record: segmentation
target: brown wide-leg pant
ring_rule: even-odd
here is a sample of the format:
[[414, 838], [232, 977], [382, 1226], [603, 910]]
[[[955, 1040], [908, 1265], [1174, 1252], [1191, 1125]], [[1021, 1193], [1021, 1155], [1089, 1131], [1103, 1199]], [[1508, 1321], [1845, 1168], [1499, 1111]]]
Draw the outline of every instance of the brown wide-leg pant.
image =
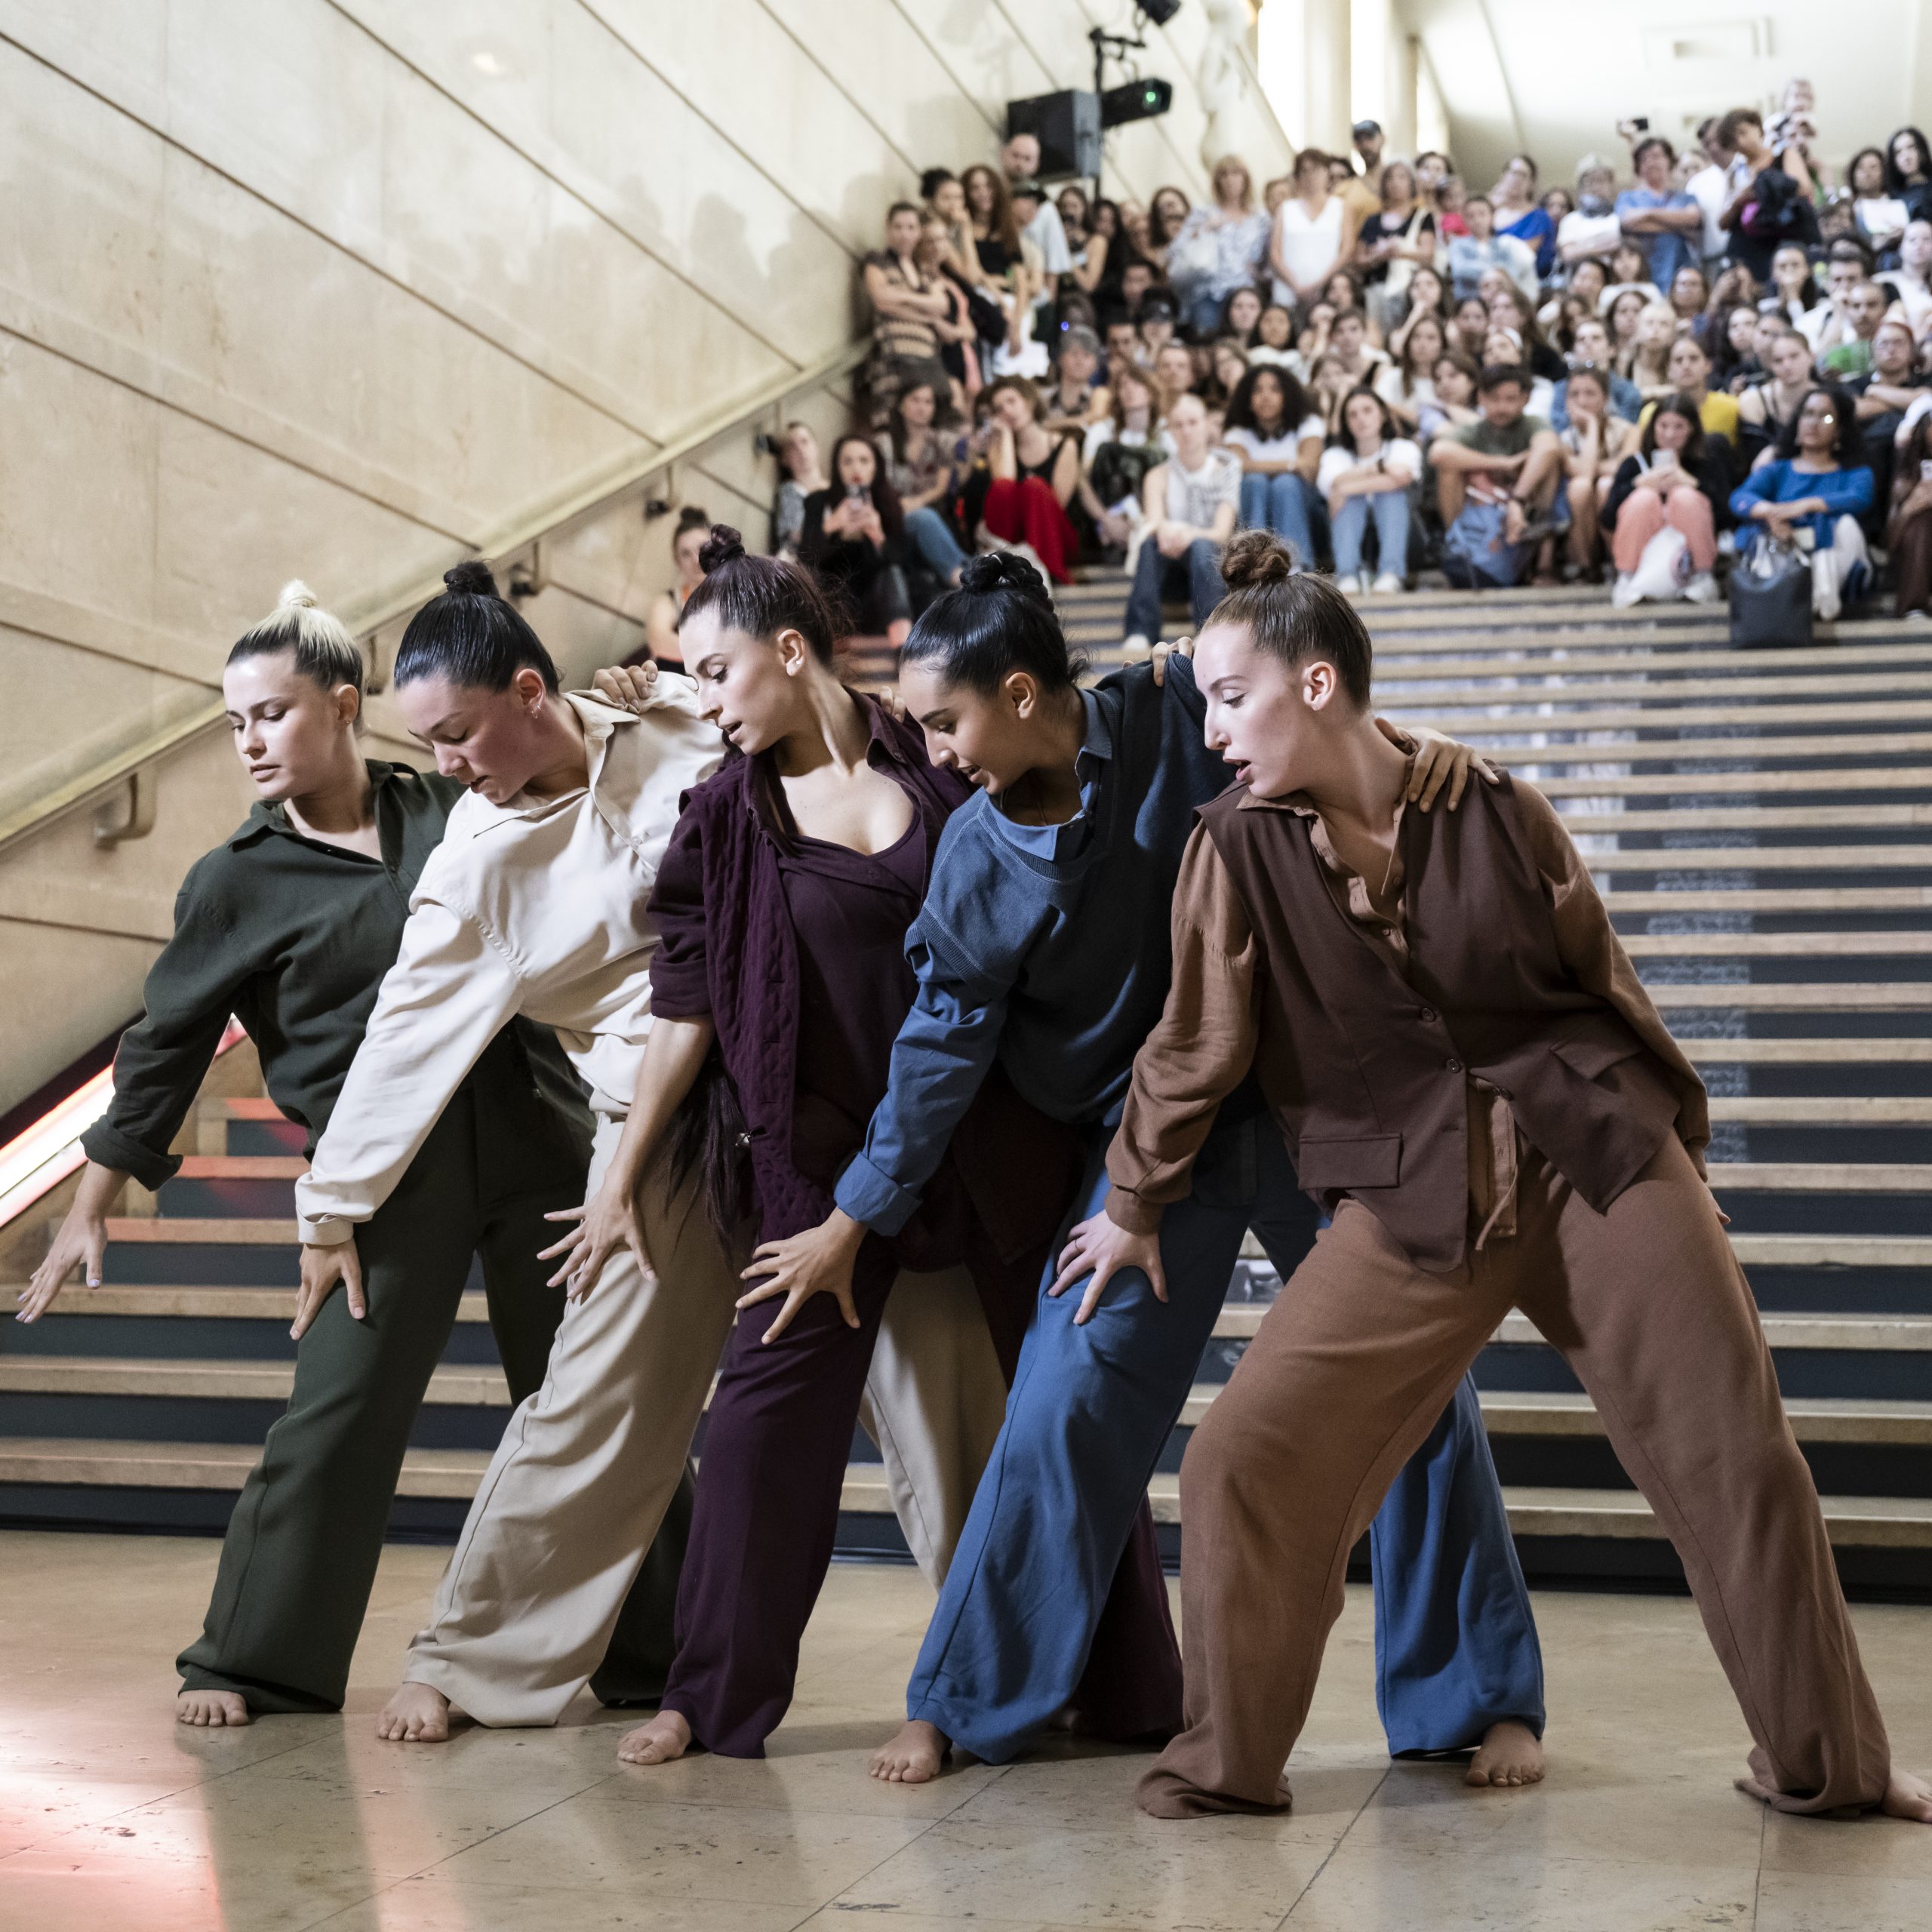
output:
[[1614, 1448], [1677, 1549], [1709, 1635], [1754, 1737], [1749, 1787], [1782, 1810], [1810, 1812], [1876, 1804], [1889, 1777], [1888, 1740], [1861, 1663], [1811, 1478], [1789, 1429], [1755, 1305], [1706, 1189], [1673, 1137], [1604, 1214], [1598, 1214], [1532, 1150], [1520, 1146], [1512, 1232], [1506, 1215], [1455, 1272], [1432, 1275], [1415, 1266], [1366, 1207], [1346, 1198], [1275, 1304], [1189, 1447], [1180, 1480], [1185, 1534], [1182, 1587], [1186, 1727], [1141, 1781], [1140, 1806], [1161, 1817], [1285, 1807], [1284, 1767], [1308, 1712], [1327, 1635], [1341, 1609], [1348, 1554], [1504, 1312], [1518, 1306], [1564, 1355], [1595, 1401]]

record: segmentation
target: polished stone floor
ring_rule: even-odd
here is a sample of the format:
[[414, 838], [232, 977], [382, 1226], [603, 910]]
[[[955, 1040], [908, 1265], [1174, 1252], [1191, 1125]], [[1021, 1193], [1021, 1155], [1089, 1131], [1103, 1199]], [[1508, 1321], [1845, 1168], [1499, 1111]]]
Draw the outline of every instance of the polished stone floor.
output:
[[[584, 1703], [554, 1733], [464, 1734], [444, 1748], [380, 1745], [370, 1726], [444, 1560], [436, 1549], [386, 1552], [343, 1718], [272, 1718], [233, 1734], [186, 1732], [171, 1723], [171, 1654], [197, 1626], [216, 1556], [211, 1541], [7, 1534], [0, 1546], [0, 1926], [8, 1932], [184, 1932], [185, 1928], [506, 1932], [638, 1927], [658, 1932], [774, 1932], [804, 1924], [924, 1932], [1031, 1932], [1099, 1926], [1173, 1932], [1369, 1932], [1411, 1927], [1616, 1932], [1755, 1927], [1761, 1932], [1923, 1932], [1932, 1921], [1932, 1829], [1884, 1823], [1817, 1824], [1771, 1817], [1730, 1789], [1746, 1736], [1687, 1601], [1655, 1598], [1540, 1594], [1552, 1717], [1550, 1782], [1518, 1795], [1466, 1792], [1454, 1768], [1387, 1763], [1374, 1713], [1368, 1595], [1353, 1589], [1294, 1777], [1297, 1808], [1289, 1818], [1157, 1824], [1134, 1810], [1128, 1793], [1144, 1758], [1065, 1744], [1006, 1770], [970, 1767], [924, 1789], [887, 1789], [865, 1777], [864, 1752], [891, 1727], [929, 1600], [909, 1568], [837, 1567], [808, 1638], [798, 1704], [762, 1764], [698, 1758], [656, 1771], [618, 1767], [612, 1752], [622, 1720]], [[1858, 1627], [1903, 1764], [1932, 1769], [1932, 1609], [1860, 1607]]]

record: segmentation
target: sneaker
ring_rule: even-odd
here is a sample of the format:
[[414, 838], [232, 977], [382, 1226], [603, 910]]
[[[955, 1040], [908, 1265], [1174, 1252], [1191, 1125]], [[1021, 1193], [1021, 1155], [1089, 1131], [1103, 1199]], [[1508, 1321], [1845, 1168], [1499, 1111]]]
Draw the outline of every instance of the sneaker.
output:
[[1370, 580], [1365, 573], [1338, 574], [1335, 579], [1336, 586], [1345, 595], [1353, 597], [1359, 595], [1367, 589]]
[[1611, 592], [1612, 607], [1620, 608], [1632, 607], [1641, 601], [1634, 576], [1632, 573], [1619, 572]]
[[1402, 592], [1405, 587], [1403, 580], [1395, 573], [1384, 571], [1375, 577], [1372, 588], [1377, 594], [1395, 594]]
[[1152, 642], [1145, 635], [1133, 634], [1124, 639], [1121, 648], [1122, 657], [1129, 662], [1144, 661], [1151, 657]]
[[1682, 593], [1687, 600], [1700, 604], [1712, 604], [1718, 601], [1719, 592], [1715, 577], [1709, 571], [1694, 573], [1686, 583]]
[[1932, 623], [1932, 611], [1915, 608], [1905, 612], [1902, 622], [1909, 625], [1921, 625]]

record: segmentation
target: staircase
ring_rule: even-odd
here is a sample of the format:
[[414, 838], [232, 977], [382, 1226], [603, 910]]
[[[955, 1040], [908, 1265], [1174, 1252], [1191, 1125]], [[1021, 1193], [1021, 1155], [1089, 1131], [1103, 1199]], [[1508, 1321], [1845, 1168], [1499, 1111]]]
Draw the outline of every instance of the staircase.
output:
[[[1721, 614], [1683, 606], [1612, 612], [1600, 592], [1529, 591], [1367, 598], [1382, 709], [1475, 741], [1552, 796], [1569, 818], [1641, 971], [1712, 1091], [1717, 1185], [1763, 1315], [1796, 1434], [1817, 1478], [1846, 1583], [1864, 1595], [1932, 1592], [1932, 635], [1891, 623], [1841, 623], [1809, 652], [1732, 653]], [[217, 1531], [290, 1386], [297, 1132], [260, 1097], [204, 1100], [191, 1155], [145, 1215], [116, 1223], [105, 1286], [69, 1291], [38, 1324], [0, 1324], [0, 1521]], [[1681, 1573], [1561, 1358], [1515, 1316], [1484, 1350], [1475, 1373], [1518, 1544], [1532, 1577], [1668, 1585]], [[391, 1533], [436, 1540], [453, 1537], [508, 1411], [477, 1283], [414, 1431]], [[1179, 1458], [1279, 1286], [1259, 1254], [1243, 1260], [1152, 1493], [1171, 1557], [1179, 1548]], [[859, 1437], [848, 1470], [839, 1543], [848, 1553], [903, 1554], [874, 1451]], [[1116, 578], [1062, 592], [1069, 635], [1101, 672], [1117, 661], [1123, 589]]]

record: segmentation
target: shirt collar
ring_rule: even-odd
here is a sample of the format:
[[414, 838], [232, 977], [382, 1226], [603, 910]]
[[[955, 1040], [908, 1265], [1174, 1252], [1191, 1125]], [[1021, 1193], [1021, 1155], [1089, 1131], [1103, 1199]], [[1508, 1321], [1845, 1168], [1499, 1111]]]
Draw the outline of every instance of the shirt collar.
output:
[[[243, 850], [272, 835], [288, 837], [312, 844], [324, 842], [310, 839], [290, 821], [283, 803], [257, 799], [251, 808], [248, 817], [226, 841], [230, 849]], [[414, 775], [414, 768], [374, 760], [365, 760], [373, 791], [379, 800], [383, 788], [400, 774]]]

